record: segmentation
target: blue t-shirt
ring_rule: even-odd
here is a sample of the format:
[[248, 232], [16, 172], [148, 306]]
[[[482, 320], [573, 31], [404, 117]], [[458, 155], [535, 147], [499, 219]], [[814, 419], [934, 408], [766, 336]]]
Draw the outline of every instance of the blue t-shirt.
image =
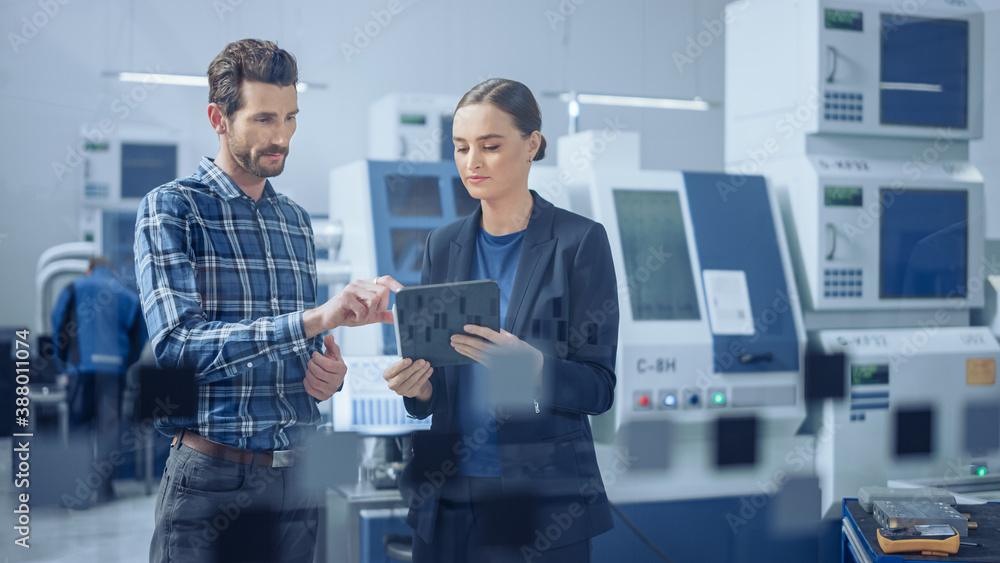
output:
[[[459, 457], [459, 474], [465, 476], [500, 477], [500, 463], [496, 439], [495, 412], [488, 402], [487, 369], [479, 363], [457, 366], [460, 383], [456, 404], [457, 419], [463, 446], [468, 453], [462, 452]], [[524, 235], [524, 231], [498, 236], [491, 235], [480, 227], [476, 240], [475, 258], [472, 263], [469, 280], [495, 279], [500, 291], [500, 313], [501, 325], [505, 319]]]

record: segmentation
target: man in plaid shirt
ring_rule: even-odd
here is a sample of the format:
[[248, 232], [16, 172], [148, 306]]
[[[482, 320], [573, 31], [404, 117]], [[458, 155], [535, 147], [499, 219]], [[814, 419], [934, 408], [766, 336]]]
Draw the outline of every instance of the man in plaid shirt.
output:
[[318, 404], [340, 388], [347, 370], [331, 334], [321, 343], [320, 334], [336, 327], [393, 321], [386, 308], [389, 292], [402, 287], [389, 276], [353, 283], [327, 302], [316, 307], [316, 269], [312, 226], [305, 210], [275, 190], [267, 179], [282, 172], [298, 114], [296, 59], [272, 42], [247, 39], [228, 44], [209, 66], [209, 121], [221, 140], [216, 159], [203, 157], [196, 173], [153, 189], [143, 200], [137, 216], [135, 254], [142, 306], [159, 366], [191, 371], [199, 388], [196, 417], [167, 416], [156, 421], [159, 428], [175, 436], [160, 486], [150, 561], [215, 561], [249, 554], [257, 561], [312, 561], [317, 535], [317, 510], [314, 496], [294, 484], [300, 447], [319, 419]]

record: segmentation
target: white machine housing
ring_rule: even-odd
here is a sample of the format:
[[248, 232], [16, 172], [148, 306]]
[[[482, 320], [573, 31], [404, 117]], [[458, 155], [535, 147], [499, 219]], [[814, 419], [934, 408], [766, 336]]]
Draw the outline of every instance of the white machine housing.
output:
[[167, 128], [123, 123], [106, 134], [96, 135], [97, 126], [86, 125], [81, 128], [85, 159], [80, 181], [80, 240], [95, 243], [100, 253], [112, 259], [116, 269], [126, 282], [135, 279], [133, 249], [135, 220], [140, 201], [148, 191], [181, 175], [179, 170], [181, 162], [190, 162], [186, 137], [179, 131]]
[[[101, 222], [103, 211], [136, 211], [143, 194], [156, 186], [147, 186], [141, 193], [132, 187], [123, 187], [123, 167], [125, 163], [124, 152], [133, 147], [149, 147], [171, 153], [175, 162], [173, 179], [177, 177], [177, 166], [186, 156], [186, 148], [181, 132], [165, 128], [126, 124], [122, 124], [104, 136], [94, 137], [94, 131], [100, 131], [95, 125], [84, 125], [81, 130], [85, 151], [85, 160], [82, 172], [80, 198], [81, 210], [80, 239], [86, 241], [94, 241], [101, 247], [103, 234]], [[136, 167], [144, 166], [144, 162], [137, 162]]]
[[[825, 353], [845, 353], [846, 396], [843, 400], [825, 399], [823, 407], [824, 426], [817, 441], [816, 466], [821, 485], [823, 513], [827, 517], [839, 517], [841, 498], [857, 496], [859, 487], [872, 485], [886, 486], [888, 480], [913, 480], [940, 479], [938, 487], [955, 478], [972, 476], [976, 468], [985, 467], [991, 474], [1000, 470], [1000, 451], [994, 450], [975, 457], [966, 451], [966, 407], [990, 405], [1000, 410], [1000, 388], [996, 384], [996, 370], [1000, 357], [1000, 346], [986, 327], [950, 327], [928, 326], [923, 328], [867, 330], [823, 330], [817, 332], [817, 340]], [[896, 433], [894, 413], [899, 409], [930, 407], [933, 411], [931, 431], [932, 455], [896, 456]]]
[[[600, 169], [593, 172], [591, 204], [596, 219], [605, 226], [611, 246], [619, 288], [620, 316], [618, 368], [619, 377], [615, 410], [615, 428], [633, 420], [665, 420], [690, 423], [710, 422], [723, 413], [751, 412], [772, 424], [780, 424], [784, 433], [793, 434], [805, 416], [801, 375], [798, 371], [730, 374], [717, 373], [718, 358], [713, 350], [712, 341], [713, 334], [694, 230], [691, 221], [683, 173], [675, 171], [651, 171]], [[615, 186], [632, 190], [669, 191], [678, 195], [683, 213], [685, 234], [697, 298], [698, 318], [687, 320], [635, 320], [629, 305], [629, 286], [613, 193]], [[788, 302], [794, 316], [801, 360], [805, 345], [805, 337], [786, 243], [781, 245], [783, 271], [790, 294], [774, 297]], [[769, 200], [775, 221], [773, 225], [782, 244], [785, 236], [776, 201], [772, 195]], [[640, 408], [636, 401], [643, 395], [649, 396], [656, 408]], [[717, 391], [725, 394], [726, 402], [720, 405], [710, 400]], [[663, 404], [664, 397], [672, 394], [676, 400], [674, 408]], [[746, 394], [748, 406], [740, 407], [741, 392]], [[649, 257], [655, 261], [658, 257], [652, 250]], [[761, 311], [751, 311], [756, 317]]]
[[[815, 155], [784, 158], [766, 168], [773, 187], [787, 195], [794, 238], [804, 275], [800, 289], [807, 310], [848, 312], [862, 310], [931, 310], [945, 307], [964, 310], [983, 306], [983, 263], [977, 257], [983, 257], [985, 221], [982, 176], [966, 161], [926, 163], [919, 174], [900, 176], [900, 170], [906, 161], [863, 157]], [[883, 296], [881, 291], [884, 272], [882, 238], [886, 233], [885, 218], [899, 198], [921, 193], [965, 194], [966, 207], [964, 231], [965, 257], [955, 256], [956, 264], [965, 261], [965, 270], [960, 281], [939, 297], [903, 297]]]
[[[934, 139], [945, 128], [954, 139], [980, 139], [983, 129], [984, 15], [972, 0], [926, 0], [900, 3], [881, 0], [776, 0], [767, 2], [733, 2], [727, 6], [726, 49], [726, 161], [748, 157], [748, 147], [766, 150], [766, 155], [803, 151], [808, 134], [833, 134]], [[956, 42], [964, 29], [967, 39], [964, 54], [959, 46], [955, 61], [925, 56], [915, 49], [900, 49], [890, 68], [883, 68], [883, 42], [905, 37], [907, 21], [956, 27]], [[954, 119], [942, 118], [939, 123], [905, 124], [882, 122], [881, 105], [885, 94], [887, 104], [895, 104], [900, 94], [915, 114], [954, 104], [964, 105], [964, 127], [958, 117], [961, 107], [954, 107]], [[964, 63], [967, 69], [966, 83], [939, 84], [940, 74]], [[882, 81], [901, 71], [906, 77], [897, 81]], [[849, 29], [858, 23], [862, 30]]]
[[[608, 234], [618, 283], [620, 324], [615, 405], [609, 413], [593, 418], [598, 457], [613, 502], [643, 502], [764, 493], [781, 488], [774, 480], [800, 474], [809, 468], [788, 462], [786, 454], [804, 445], [806, 438], [795, 435], [805, 416], [801, 370], [725, 373], [718, 364], [739, 360], [714, 348], [713, 335], [725, 332], [720, 325], [715, 332], [706, 294], [706, 273], [697, 248], [698, 234], [690, 214], [685, 172], [640, 170], [640, 137], [634, 132], [586, 131], [558, 139], [559, 182], [569, 195], [574, 210], [602, 223]], [[632, 312], [628, 273], [616, 211], [615, 188], [637, 193], [673, 194], [682, 212], [683, 234], [690, 263], [697, 314], [682, 320], [635, 320]], [[798, 366], [802, 365], [806, 337], [777, 198], [767, 189], [763, 206], [770, 213], [770, 222], [759, 229], [775, 238], [779, 261], [774, 274], [785, 280], [786, 294], [773, 293], [774, 302], [787, 309], [794, 324], [793, 334]], [[755, 465], [719, 468], [716, 464], [715, 421], [720, 418], [748, 415], [757, 417], [757, 457]], [[637, 447], [636, 442], [621, 442], [636, 424], [663, 424], [650, 448], [666, 452], [665, 468], [631, 467], [622, 479], [623, 448]], [[664, 265], [659, 244], [650, 240], [652, 266], [670, 267], [670, 255]], [[748, 312], [757, 321], [775, 304], [770, 302]], [[752, 322], [747, 324], [749, 334], [755, 334]]]
[[369, 108], [369, 144], [368, 157], [377, 160], [405, 160], [413, 162], [432, 162], [444, 160], [454, 160], [453, 154], [444, 154], [454, 149], [451, 141], [453, 114], [461, 96], [412, 93], [390, 93], [372, 102]]

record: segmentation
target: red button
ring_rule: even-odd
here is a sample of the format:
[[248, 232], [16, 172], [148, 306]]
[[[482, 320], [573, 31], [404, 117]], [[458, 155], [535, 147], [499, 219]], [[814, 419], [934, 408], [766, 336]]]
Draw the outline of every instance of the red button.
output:
[[639, 405], [643, 407], [649, 406], [650, 402], [650, 400], [648, 396], [644, 395], [642, 395], [638, 400]]

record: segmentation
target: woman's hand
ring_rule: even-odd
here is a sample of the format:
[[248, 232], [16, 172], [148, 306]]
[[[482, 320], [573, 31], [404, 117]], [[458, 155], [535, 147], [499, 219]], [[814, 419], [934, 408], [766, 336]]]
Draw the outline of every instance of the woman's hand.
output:
[[387, 381], [389, 388], [401, 396], [414, 398], [425, 402], [430, 400], [433, 392], [433, 385], [428, 381], [433, 372], [431, 365], [425, 360], [412, 361], [408, 358], [404, 358], [388, 367], [383, 374], [383, 378]]
[[459, 353], [487, 367], [491, 367], [491, 354], [495, 352], [497, 347], [503, 347], [505, 352], [526, 355], [531, 359], [535, 369], [534, 374], [540, 379], [544, 362], [544, 355], [536, 349], [505, 330], [501, 330], [499, 333], [489, 328], [476, 325], [466, 325], [463, 327], [466, 332], [476, 336], [469, 336], [457, 334], [451, 336], [451, 345]]

